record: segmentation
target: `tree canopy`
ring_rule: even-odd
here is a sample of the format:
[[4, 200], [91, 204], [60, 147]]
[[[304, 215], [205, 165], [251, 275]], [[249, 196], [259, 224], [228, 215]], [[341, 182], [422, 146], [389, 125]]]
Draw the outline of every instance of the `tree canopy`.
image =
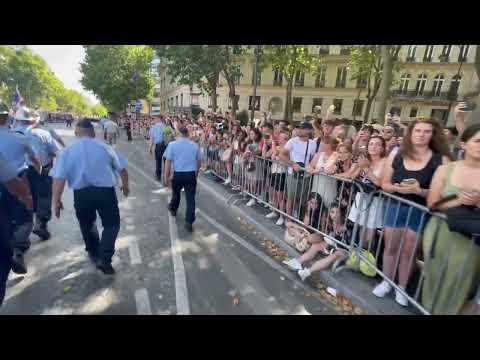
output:
[[108, 109], [115, 111], [119, 111], [123, 110], [126, 104], [134, 98], [150, 100], [152, 98], [154, 85], [154, 78], [150, 72], [150, 69], [153, 58], [153, 50], [151, 46], [143, 45], [85, 45], [85, 58], [81, 66], [82, 77], [81, 82], [84, 88], [93, 92]]
[[0, 45], [0, 96], [9, 106], [15, 94], [17, 85], [21, 94], [26, 100], [29, 106], [52, 111], [58, 110], [77, 113], [90, 114], [92, 106], [84, 96], [75, 90], [65, 88], [63, 84], [50, 69], [42, 57], [37, 55], [26, 46], [20, 46], [16, 48], [10, 46]]

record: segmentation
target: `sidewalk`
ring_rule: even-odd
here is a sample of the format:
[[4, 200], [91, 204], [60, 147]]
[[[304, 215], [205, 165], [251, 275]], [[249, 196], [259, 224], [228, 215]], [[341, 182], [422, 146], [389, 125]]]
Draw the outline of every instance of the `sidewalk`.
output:
[[[378, 315], [408, 315], [421, 314], [412, 306], [405, 308], [397, 304], [394, 300], [394, 291], [382, 299], [375, 297], [372, 293], [372, 289], [380, 280], [376, 278], [369, 278], [351, 270], [344, 270], [337, 274], [332, 274], [330, 270], [319, 272], [318, 276], [320, 280], [324, 285], [337, 289], [338, 292], [350, 300], [354, 304], [362, 308], [367, 314]], [[228, 187], [210, 177], [202, 176], [199, 180], [199, 185], [201, 189], [207, 191], [213, 196], [223, 199], [230, 210], [237, 216], [244, 219], [266, 237], [270, 239], [283, 250], [287, 252], [290, 257], [296, 257], [301, 256], [299, 252], [284, 241], [284, 237], [285, 227], [276, 226], [274, 222], [264, 217], [270, 210], [263, 207], [263, 205], [257, 205], [253, 207], [247, 207], [241, 193], [233, 191]], [[314, 286], [311, 281], [307, 280], [306, 283]]]

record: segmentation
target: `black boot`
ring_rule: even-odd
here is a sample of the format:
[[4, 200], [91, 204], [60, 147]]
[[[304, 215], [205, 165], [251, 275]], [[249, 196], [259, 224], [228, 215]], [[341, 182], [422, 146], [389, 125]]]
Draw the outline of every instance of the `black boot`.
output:
[[27, 268], [25, 264], [23, 252], [19, 251], [20, 250], [15, 250], [14, 253], [12, 260], [12, 271], [17, 274], [26, 274], [27, 272]]

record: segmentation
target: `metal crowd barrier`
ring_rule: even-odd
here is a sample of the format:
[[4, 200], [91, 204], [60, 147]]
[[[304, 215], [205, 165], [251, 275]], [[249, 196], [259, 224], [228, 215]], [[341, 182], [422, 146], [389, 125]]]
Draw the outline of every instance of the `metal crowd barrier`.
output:
[[[222, 180], [230, 179], [229, 185], [242, 194], [244, 199], [251, 198], [277, 212], [286, 219], [293, 221], [333, 242], [340, 248], [347, 249], [350, 255], [356, 253], [354, 265], [340, 266], [337, 262], [332, 269], [333, 274], [345, 269], [360, 270], [361, 263], [375, 270], [377, 279], [385, 280], [397, 291], [406, 297], [409, 304], [422, 314], [439, 313], [435, 308], [437, 302], [445, 303], [445, 286], [453, 286], [449, 308], [460, 292], [466, 293], [462, 286], [467, 269], [471, 272], [469, 259], [476, 249], [472, 240], [453, 285], [445, 282], [445, 276], [450, 277], [448, 266], [456, 247], [451, 243], [451, 251], [444, 251], [445, 256], [439, 271], [426, 273], [426, 268], [431, 258], [431, 254], [422, 254], [422, 242], [423, 230], [429, 219], [436, 218], [432, 243], [435, 244], [440, 230], [440, 222], [446, 219], [445, 214], [433, 213], [426, 207], [382, 191], [367, 192], [360, 182], [321, 173], [311, 176], [305, 172], [303, 177], [295, 177], [294, 173], [288, 165], [256, 156], [244, 157], [234, 154], [229, 162], [220, 161], [222, 151], [201, 143], [205, 167]], [[314, 224], [305, 224], [303, 219], [313, 192], [319, 203], [319, 211]], [[383, 260], [385, 248], [385, 235], [396, 227], [398, 234], [395, 240], [390, 238], [388, 255], [393, 264], [393, 269], [386, 275]], [[341, 231], [335, 235], [331, 233], [332, 223], [328, 214], [333, 207], [338, 207], [342, 222]], [[422, 292], [426, 276], [430, 279], [438, 276], [438, 281], [429, 281], [430, 294], [427, 305], [422, 300]], [[419, 228], [413, 239], [407, 236], [408, 225]], [[480, 287], [477, 288], [474, 301], [480, 302]], [[286, 173], [285, 179], [277, 174]], [[386, 226], [387, 214], [390, 226]], [[402, 276], [404, 284], [399, 283]]]

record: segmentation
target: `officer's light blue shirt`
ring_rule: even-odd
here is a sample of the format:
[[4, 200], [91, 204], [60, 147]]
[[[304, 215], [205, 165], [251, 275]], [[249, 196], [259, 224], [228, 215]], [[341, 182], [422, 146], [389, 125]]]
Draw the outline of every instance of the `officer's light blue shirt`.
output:
[[7, 161], [4, 156], [0, 153], [0, 183], [5, 183], [11, 180], [16, 177], [17, 177], [17, 172], [14, 166], [13, 166], [9, 163]]
[[[11, 164], [7, 162], [5, 158], [0, 153], [0, 184], [3, 184], [15, 178], [17, 175], [16, 169]], [[2, 201], [2, 190], [3, 190], [0, 186], [0, 201]]]
[[73, 144], [62, 151], [53, 168], [50, 172], [50, 176], [57, 178], [66, 180], [71, 189], [76, 190], [91, 186], [100, 187], [114, 187], [117, 183], [117, 173], [121, 172], [124, 168], [120, 162], [119, 157], [111, 147], [92, 138], [88, 137], [82, 137]]
[[188, 172], [197, 171], [197, 161], [203, 160], [203, 155], [198, 146], [187, 138], [181, 137], [174, 141], [169, 143], [165, 151], [164, 156], [167, 160], [170, 160], [173, 164], [173, 171], [178, 172]]
[[27, 136], [13, 132], [7, 128], [0, 126], [0, 153], [5, 159], [5, 161], [15, 168], [18, 174], [22, 171], [28, 168], [28, 164], [25, 158], [30, 158], [35, 155], [31, 145], [31, 142]]
[[165, 124], [158, 122], [160, 123], [157, 123], [150, 128], [149, 134], [151, 139], [157, 144], [161, 143], [163, 140], [163, 129], [165, 128]]
[[34, 128], [29, 131], [30, 136], [32, 139], [32, 146], [34, 151], [39, 158], [43, 167], [51, 163], [56, 153], [60, 150], [50, 133], [46, 130], [38, 128]]

